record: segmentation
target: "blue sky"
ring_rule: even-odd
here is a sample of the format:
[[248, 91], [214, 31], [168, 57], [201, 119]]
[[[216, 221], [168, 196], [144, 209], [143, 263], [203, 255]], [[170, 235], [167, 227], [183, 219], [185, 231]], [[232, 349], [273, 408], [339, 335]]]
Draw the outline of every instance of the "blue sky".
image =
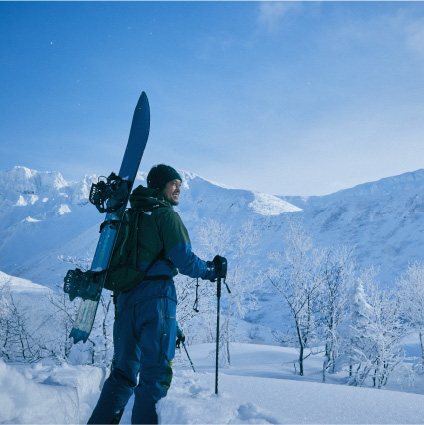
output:
[[280, 195], [323, 195], [361, 183], [424, 167], [424, 2], [0, 2], [0, 170], [6, 170], [20, 164], [38, 170], [60, 171], [66, 179], [80, 179], [86, 173], [108, 174], [118, 170], [128, 136], [133, 110], [141, 90], [147, 93], [151, 109], [151, 133], [141, 166], [146, 172], [153, 164], [164, 162], [229, 186], [257, 190]]

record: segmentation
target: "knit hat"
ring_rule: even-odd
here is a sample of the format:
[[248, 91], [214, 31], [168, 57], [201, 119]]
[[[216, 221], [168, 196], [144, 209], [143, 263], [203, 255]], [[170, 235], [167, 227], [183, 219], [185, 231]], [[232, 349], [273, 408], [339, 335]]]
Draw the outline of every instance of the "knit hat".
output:
[[147, 183], [149, 188], [157, 189], [161, 190], [164, 189], [167, 183], [173, 180], [178, 179], [182, 182], [182, 178], [176, 170], [170, 166], [164, 164], [160, 164], [153, 167], [148, 174], [147, 179]]

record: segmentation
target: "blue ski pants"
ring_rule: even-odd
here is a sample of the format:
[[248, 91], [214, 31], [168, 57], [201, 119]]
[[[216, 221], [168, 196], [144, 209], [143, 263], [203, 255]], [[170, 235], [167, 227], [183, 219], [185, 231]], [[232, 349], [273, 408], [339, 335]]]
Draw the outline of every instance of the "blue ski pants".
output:
[[[131, 420], [132, 424], [158, 424], [158, 418], [155, 407], [157, 401], [166, 395], [172, 381], [172, 361], [175, 354], [176, 332], [176, 301], [166, 296], [144, 299], [138, 299], [136, 295], [131, 298], [131, 293], [136, 292], [137, 288], [127, 294], [119, 294], [118, 299], [118, 309], [114, 325], [114, 358], [110, 375], [105, 382], [98, 402], [88, 422], [90, 424], [101, 424], [118, 423], [124, 409], [133, 392], [135, 397]], [[140, 378], [137, 384], [137, 374]]]

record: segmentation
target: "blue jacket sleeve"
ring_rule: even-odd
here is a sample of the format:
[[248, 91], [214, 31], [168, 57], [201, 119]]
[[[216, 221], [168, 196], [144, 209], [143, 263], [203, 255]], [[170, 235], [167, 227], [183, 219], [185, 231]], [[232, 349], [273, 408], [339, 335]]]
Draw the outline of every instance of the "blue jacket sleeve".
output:
[[190, 244], [186, 242], [180, 242], [168, 251], [168, 256], [173, 263], [181, 273], [190, 277], [194, 278], [201, 277], [199, 278], [210, 280], [214, 278], [214, 264], [211, 262], [206, 262], [202, 260], [193, 253]]
[[183, 274], [195, 278], [199, 278], [210, 280], [214, 278], [215, 272], [213, 262], [207, 262], [201, 259], [192, 252], [191, 243], [187, 230], [180, 217], [173, 209], [164, 209], [163, 213], [158, 218], [160, 235], [164, 245], [165, 252], [165, 256], [169, 258], [182, 275]]

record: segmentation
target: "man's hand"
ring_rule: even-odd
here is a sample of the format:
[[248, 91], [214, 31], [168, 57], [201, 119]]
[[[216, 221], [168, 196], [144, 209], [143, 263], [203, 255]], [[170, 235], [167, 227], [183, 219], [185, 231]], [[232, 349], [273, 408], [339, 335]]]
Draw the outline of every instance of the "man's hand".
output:
[[213, 262], [215, 267], [215, 272], [216, 278], [221, 278], [225, 279], [227, 274], [227, 259], [224, 257], [217, 255], [213, 258]]

